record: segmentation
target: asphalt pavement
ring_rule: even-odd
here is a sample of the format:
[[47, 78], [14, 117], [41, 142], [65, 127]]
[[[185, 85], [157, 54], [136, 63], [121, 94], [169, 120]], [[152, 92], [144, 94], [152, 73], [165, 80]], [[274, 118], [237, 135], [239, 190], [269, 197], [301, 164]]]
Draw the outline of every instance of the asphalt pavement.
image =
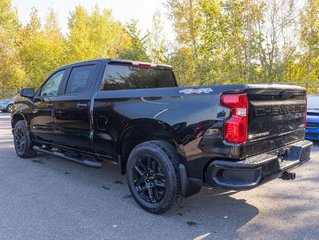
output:
[[0, 112], [0, 240], [28, 239], [32, 240], [57, 239], [160, 239], [288, 239], [319, 239], [319, 144], [315, 143], [311, 156], [311, 161], [295, 170], [297, 176], [294, 181], [285, 181], [277, 179], [252, 190], [239, 192], [204, 188], [198, 194], [183, 200], [181, 204], [164, 215], [153, 215], [142, 210], [135, 202], [129, 192], [125, 176], [120, 174], [116, 165], [104, 162], [102, 169], [94, 169], [43, 154], [30, 159], [22, 159], [16, 156], [13, 145], [10, 123], [10, 115]]

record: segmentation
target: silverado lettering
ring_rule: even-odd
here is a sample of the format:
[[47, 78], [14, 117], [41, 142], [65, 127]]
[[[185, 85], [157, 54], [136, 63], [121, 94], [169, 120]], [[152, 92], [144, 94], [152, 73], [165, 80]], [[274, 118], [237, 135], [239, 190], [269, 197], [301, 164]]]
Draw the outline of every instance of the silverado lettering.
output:
[[290, 114], [297, 113], [304, 113], [306, 109], [305, 106], [306, 105], [288, 105], [284, 106], [259, 106], [255, 107], [254, 112], [254, 116], [257, 117], [263, 116], [280, 115]]
[[99, 59], [64, 66], [53, 72], [35, 92], [32, 88], [21, 89], [20, 98], [15, 101], [12, 112], [11, 121], [15, 150], [21, 158], [33, 157], [38, 152], [54, 155], [87, 166], [100, 168], [103, 161], [110, 161], [118, 165], [121, 173], [127, 174], [127, 183], [134, 199], [145, 210], [155, 214], [165, 213], [182, 198], [188, 197], [198, 192], [203, 185], [228, 189], [244, 190], [253, 188], [277, 177], [288, 180], [295, 178], [295, 174], [288, 171], [309, 161], [312, 143], [304, 139], [304, 124], [306, 100], [306, 92], [304, 88], [294, 86], [272, 85], [224, 85], [204, 87], [178, 87], [171, 67], [167, 65], [150, 64], [117, 59]]

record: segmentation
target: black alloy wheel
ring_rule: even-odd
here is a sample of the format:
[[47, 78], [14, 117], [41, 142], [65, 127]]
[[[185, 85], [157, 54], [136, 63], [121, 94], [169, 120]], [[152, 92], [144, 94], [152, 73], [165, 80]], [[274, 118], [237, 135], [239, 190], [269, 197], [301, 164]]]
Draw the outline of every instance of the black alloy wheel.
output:
[[18, 156], [22, 158], [26, 158], [35, 156], [37, 154], [36, 153], [33, 149], [33, 144], [25, 123], [22, 119], [15, 124], [13, 132], [13, 137], [15, 150]]
[[181, 197], [180, 180], [178, 169], [178, 156], [175, 147], [169, 143], [161, 140], [155, 141], [148, 141], [137, 145], [130, 154], [127, 164], [127, 177], [130, 190], [135, 200], [142, 208], [151, 213], [156, 214], [161, 214], [167, 212], [172, 207], [178, 203]]
[[166, 190], [166, 178], [162, 168], [159, 162], [155, 159], [150, 156], [145, 155], [140, 157], [142, 158], [137, 159], [134, 165], [133, 172], [133, 177], [134, 185], [139, 195], [146, 201], [150, 203], [157, 203], [161, 201], [165, 194]]
[[25, 148], [25, 143], [26, 145], [25, 138], [25, 134], [21, 127], [19, 125], [17, 128], [16, 126], [14, 133], [14, 138], [15, 148], [17, 152], [17, 153], [22, 154]]

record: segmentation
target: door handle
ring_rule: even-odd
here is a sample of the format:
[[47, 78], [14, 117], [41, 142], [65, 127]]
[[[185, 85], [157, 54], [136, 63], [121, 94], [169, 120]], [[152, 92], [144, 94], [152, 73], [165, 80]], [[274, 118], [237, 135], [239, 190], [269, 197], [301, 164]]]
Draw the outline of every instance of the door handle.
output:
[[87, 107], [88, 105], [85, 103], [78, 103], [77, 106], [77, 108], [82, 109]]

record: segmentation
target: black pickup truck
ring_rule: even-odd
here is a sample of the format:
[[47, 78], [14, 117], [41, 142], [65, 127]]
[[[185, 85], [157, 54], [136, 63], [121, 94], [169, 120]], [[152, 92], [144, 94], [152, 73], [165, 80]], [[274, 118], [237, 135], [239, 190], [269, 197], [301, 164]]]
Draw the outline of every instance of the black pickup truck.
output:
[[306, 103], [306, 90], [300, 87], [277, 85], [254, 85], [248, 84], [193, 87], [178, 87], [171, 66], [161, 65], [115, 59], [99, 59], [64, 66], [52, 73], [34, 94], [34, 89], [27, 88], [20, 91], [21, 98], [15, 102], [12, 114], [12, 125], [16, 154], [23, 158], [35, 156], [36, 152], [42, 152], [57, 156], [92, 167], [100, 167], [104, 159], [118, 164], [122, 174], [126, 173], [129, 187], [134, 198], [141, 207], [152, 213], [164, 213], [181, 199], [197, 193], [203, 185], [240, 190], [250, 189], [278, 177], [286, 180], [295, 179], [295, 174], [289, 170], [309, 161], [312, 143], [304, 139]]

